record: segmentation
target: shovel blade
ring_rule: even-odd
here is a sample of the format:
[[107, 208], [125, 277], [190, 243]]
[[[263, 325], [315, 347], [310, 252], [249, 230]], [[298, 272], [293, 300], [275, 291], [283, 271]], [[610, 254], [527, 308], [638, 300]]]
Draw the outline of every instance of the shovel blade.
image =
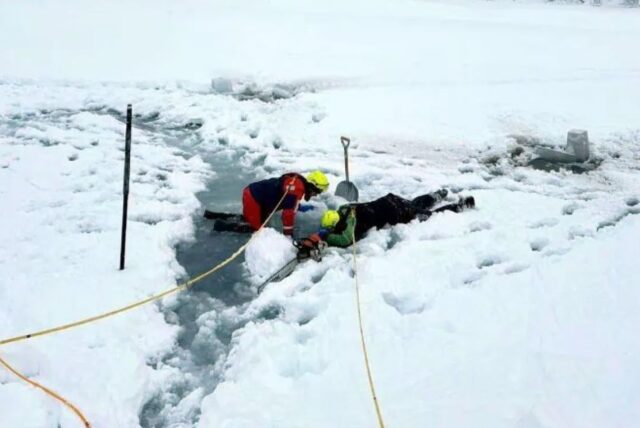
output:
[[336, 196], [342, 197], [343, 198], [350, 202], [357, 202], [359, 197], [359, 192], [356, 186], [351, 182], [343, 181], [338, 184], [335, 192]]

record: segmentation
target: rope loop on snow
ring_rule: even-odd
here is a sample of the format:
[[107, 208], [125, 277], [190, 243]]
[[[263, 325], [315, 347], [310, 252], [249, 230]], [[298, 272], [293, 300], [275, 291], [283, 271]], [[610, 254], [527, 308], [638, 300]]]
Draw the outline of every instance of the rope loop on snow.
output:
[[[356, 295], [357, 311], [361, 343], [370, 391], [373, 403], [375, 408], [377, 420], [379, 428], [385, 428], [385, 426], [376, 392], [371, 368], [364, 334], [363, 322], [360, 297], [360, 291], [358, 278], [357, 265], [355, 229], [352, 232], [352, 241], [353, 265]], [[352, 213], [354, 210], [352, 207]]]
[[6, 369], [25, 382], [41, 390], [46, 394], [59, 401], [66, 406], [76, 414], [86, 428], [90, 428], [91, 426], [88, 420], [78, 408], [63, 397], [54, 391], [28, 378], [22, 374], [13, 367], [8, 363], [0, 356], [0, 364], [4, 366]]
[[[287, 194], [286, 190], [283, 195], [273, 210], [261, 225], [251, 236], [248, 241], [226, 259], [209, 270], [200, 274], [193, 278], [177, 286], [128, 305], [97, 315], [66, 324], [38, 331], [33, 333], [17, 336], [0, 341], [0, 346], [12, 343], [24, 341], [33, 338], [52, 334], [75, 328], [83, 325], [88, 324], [126, 312], [180, 291], [186, 290], [229, 264], [245, 251], [250, 243], [271, 219], [283, 201]], [[4, 360], [0, 357], [0, 362], [5, 368], [24, 381], [41, 390], [62, 403], [73, 411], [82, 421], [85, 427], [89, 428], [90, 424], [79, 409], [53, 391], [29, 379], [17, 371]]]
[[0, 346], [25, 340], [37, 337], [51, 334], [67, 330], [83, 325], [88, 324], [126, 312], [180, 291], [186, 290], [226, 266], [243, 253], [250, 243], [271, 219], [286, 196], [286, 191], [274, 209], [261, 225], [251, 236], [249, 240], [239, 248], [230, 256], [219, 264], [189, 280], [172, 288], [120, 308], [70, 323], [42, 330], [32, 333], [5, 339], [0, 341]]

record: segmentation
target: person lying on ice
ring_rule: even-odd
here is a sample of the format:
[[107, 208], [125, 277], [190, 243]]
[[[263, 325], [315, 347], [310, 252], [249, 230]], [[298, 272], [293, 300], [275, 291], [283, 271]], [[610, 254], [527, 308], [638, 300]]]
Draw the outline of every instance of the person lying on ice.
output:
[[347, 247], [353, 244], [353, 235], [358, 242], [371, 228], [379, 229], [387, 225], [393, 225], [401, 223], [408, 223], [416, 218], [420, 221], [425, 221], [434, 213], [446, 211], [458, 212], [475, 207], [475, 199], [471, 196], [462, 198], [456, 203], [448, 204], [432, 210], [434, 206], [445, 198], [448, 192], [445, 188], [436, 192], [419, 196], [412, 200], [405, 199], [392, 193], [370, 202], [344, 205], [337, 210], [329, 210], [324, 213], [321, 219], [321, 231], [301, 241], [302, 247], [317, 247], [323, 242], [330, 246]]
[[[282, 210], [283, 234], [292, 236], [295, 224], [295, 219], [301, 199], [307, 200], [327, 190], [329, 183], [325, 174], [320, 171], [313, 171], [305, 177], [297, 173], [288, 173], [276, 178], [272, 178], [259, 181], [250, 184], [244, 188], [242, 197], [243, 209], [242, 219], [237, 215], [206, 212], [205, 217], [217, 220], [214, 226], [214, 230], [219, 231], [249, 232], [257, 230], [274, 210]], [[276, 206], [281, 199], [280, 205]]]

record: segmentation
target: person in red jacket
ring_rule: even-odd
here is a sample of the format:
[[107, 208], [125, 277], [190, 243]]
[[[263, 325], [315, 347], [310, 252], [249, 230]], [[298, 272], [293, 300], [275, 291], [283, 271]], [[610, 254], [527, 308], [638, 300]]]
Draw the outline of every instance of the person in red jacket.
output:
[[[280, 177], [263, 180], [249, 184], [243, 191], [243, 218], [253, 230], [258, 230], [272, 211], [282, 210], [283, 233], [292, 237], [295, 224], [295, 219], [299, 204], [302, 199], [307, 200], [327, 190], [329, 183], [325, 174], [320, 171], [313, 171], [305, 177], [296, 173], [287, 173]], [[279, 200], [283, 201], [278, 206]]]

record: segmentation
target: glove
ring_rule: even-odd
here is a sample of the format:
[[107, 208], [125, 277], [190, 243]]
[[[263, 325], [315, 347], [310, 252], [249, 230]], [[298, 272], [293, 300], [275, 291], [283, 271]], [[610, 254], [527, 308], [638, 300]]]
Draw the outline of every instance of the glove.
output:
[[329, 230], [323, 228], [318, 231], [318, 235], [322, 241], [326, 241], [327, 236], [330, 234]]

